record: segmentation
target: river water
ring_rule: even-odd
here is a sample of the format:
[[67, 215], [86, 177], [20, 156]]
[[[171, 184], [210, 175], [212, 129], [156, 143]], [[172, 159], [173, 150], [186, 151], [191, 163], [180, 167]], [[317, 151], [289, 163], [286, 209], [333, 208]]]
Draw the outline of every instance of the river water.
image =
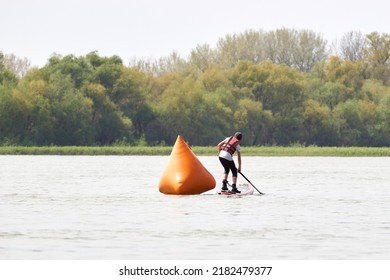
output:
[[[282, 259], [307, 260], [312, 259], [329, 260], [352, 259], [376, 260], [390, 258], [390, 157], [375, 158], [365, 157], [342, 158], [334, 157], [244, 157], [242, 172], [264, 195], [255, 195], [243, 197], [228, 197], [216, 195], [216, 189], [200, 195], [187, 196], [165, 195], [158, 192], [158, 182], [168, 158], [167, 156], [0, 156], [0, 259], [94, 259], [201, 259]], [[199, 157], [200, 161], [215, 177], [219, 189], [222, 170], [217, 157]], [[246, 183], [243, 178], [239, 176], [239, 183]]]

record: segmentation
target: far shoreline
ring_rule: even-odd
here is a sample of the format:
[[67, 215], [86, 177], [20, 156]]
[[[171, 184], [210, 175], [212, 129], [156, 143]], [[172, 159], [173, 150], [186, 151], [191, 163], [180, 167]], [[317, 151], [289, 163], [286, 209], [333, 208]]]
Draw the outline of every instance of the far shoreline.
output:
[[[34, 146], [0, 146], [0, 155], [85, 155], [92, 156], [96, 155], [151, 156], [163, 156], [170, 155], [173, 146], [44, 146], [40, 147]], [[315, 156], [348, 157], [390, 157], [390, 147], [343, 147], [291, 146], [286, 147], [278, 146], [242, 146], [242, 156], [308, 156], [306, 157]], [[217, 148], [209, 146], [205, 147], [199, 146], [192, 146], [191, 149], [197, 156], [217, 156]]]

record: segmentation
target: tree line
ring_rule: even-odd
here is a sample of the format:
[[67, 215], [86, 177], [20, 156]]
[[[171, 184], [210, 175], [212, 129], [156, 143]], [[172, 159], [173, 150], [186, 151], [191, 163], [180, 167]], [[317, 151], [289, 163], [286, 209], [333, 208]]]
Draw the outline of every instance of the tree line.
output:
[[186, 59], [174, 52], [170, 56], [156, 59], [134, 59], [126, 66], [119, 56], [102, 57], [96, 51], [83, 56], [65, 55], [52, 55], [43, 68], [30, 67], [28, 60], [5, 54], [0, 51], [0, 145], [81, 145], [108, 145], [119, 144], [142, 145], [172, 145], [179, 133], [191, 144], [203, 146], [214, 145], [238, 129], [244, 134], [244, 145], [289, 145], [293, 144], [327, 146], [390, 146], [390, 34], [350, 32], [345, 34], [340, 41], [330, 46], [327, 41], [313, 31], [282, 28], [269, 32], [249, 30], [239, 34], [227, 35], [219, 40], [214, 48], [207, 44], [196, 46]]

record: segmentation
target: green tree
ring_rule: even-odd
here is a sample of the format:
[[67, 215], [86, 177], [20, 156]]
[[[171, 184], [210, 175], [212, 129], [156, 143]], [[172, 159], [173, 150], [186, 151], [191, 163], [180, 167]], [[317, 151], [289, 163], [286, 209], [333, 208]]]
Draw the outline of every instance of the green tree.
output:
[[361, 97], [362, 99], [366, 99], [372, 101], [376, 104], [379, 104], [382, 99], [383, 98], [384, 98], [386, 94], [390, 93], [390, 87], [383, 84], [383, 81], [377, 80], [367, 79], [369, 80], [364, 80], [364, 82], [361, 89]]
[[24, 140], [23, 133], [27, 125], [26, 120], [26, 116], [27, 112], [26, 105], [21, 99], [13, 94], [13, 89], [9, 87], [0, 86], [0, 144], [21, 144]]
[[150, 106], [146, 101], [146, 97], [144, 93], [145, 89], [146, 79], [145, 75], [135, 68], [127, 68], [123, 67], [120, 75], [116, 81], [110, 94], [110, 98], [117, 106], [120, 111], [131, 120], [134, 126], [135, 137], [138, 138], [145, 133], [146, 128], [150, 122], [154, 121], [155, 116]]
[[241, 99], [238, 106], [237, 110], [234, 114], [235, 130], [239, 130], [243, 132], [246, 136], [243, 140], [247, 145], [251, 145], [272, 144], [270, 141], [272, 134], [273, 117], [272, 112], [268, 110], [264, 111], [261, 103], [248, 99]]
[[340, 103], [354, 98], [363, 99], [361, 89], [364, 82], [364, 68], [361, 62], [343, 61], [338, 57], [332, 56], [327, 63], [318, 64], [308, 76], [308, 82], [307, 93], [309, 97], [332, 109]]
[[361, 62], [343, 61], [338, 57], [330, 57], [329, 62], [325, 66], [326, 76], [326, 80], [332, 82], [339, 83], [350, 89], [352, 97], [357, 97], [360, 89], [363, 83], [364, 77], [364, 68]]
[[91, 74], [92, 69], [87, 62], [84, 57], [77, 57], [73, 55], [68, 55], [64, 57], [57, 55], [53, 55], [48, 61], [48, 63], [41, 70], [43, 71], [45, 80], [49, 80], [52, 75], [57, 72], [65, 76], [69, 75], [73, 84], [74, 88], [81, 88], [83, 82], [87, 80], [87, 79]]
[[390, 146], [390, 93], [387, 93], [381, 100], [378, 106], [376, 111], [377, 121], [375, 124], [375, 129], [373, 132], [374, 144], [377, 146]]
[[95, 142], [104, 145], [111, 144], [118, 140], [127, 139], [127, 142], [131, 137], [133, 126], [131, 120], [127, 117], [118, 109], [116, 104], [109, 98], [104, 87], [100, 84], [91, 83], [83, 87], [83, 94], [92, 101], [91, 120], [95, 136]]
[[353, 96], [351, 90], [345, 86], [339, 83], [335, 82], [326, 82], [324, 83], [319, 83], [314, 86], [310, 88], [311, 90], [309, 95], [315, 100], [319, 102], [320, 104], [325, 105], [331, 109], [335, 108], [338, 104], [352, 98]]
[[248, 62], [241, 62], [234, 68], [231, 75], [231, 79], [234, 88], [237, 93], [237, 98], [249, 98], [261, 103], [264, 109], [271, 111], [275, 119], [274, 141], [279, 144], [287, 144], [301, 140], [302, 126], [302, 118], [305, 87], [305, 80], [303, 75], [297, 71], [287, 66], [274, 64], [268, 61], [258, 65]]
[[334, 110], [334, 114], [337, 121], [340, 137], [340, 145], [345, 146], [370, 146], [374, 145], [375, 141], [372, 136], [373, 136], [376, 106], [373, 102], [366, 100], [359, 100], [353, 99], [339, 104]]
[[75, 89], [70, 75], [66, 75], [55, 73], [50, 76], [47, 97], [50, 103], [52, 116], [55, 121], [54, 125], [55, 129], [54, 134], [53, 144], [58, 145], [90, 145], [94, 143], [91, 119], [92, 111], [92, 103], [90, 99], [84, 97], [79, 90]]
[[16, 74], [9, 70], [7, 66], [7, 61], [5, 56], [0, 50], [0, 86], [7, 84], [14, 86], [17, 84], [18, 80]]
[[93, 60], [91, 63], [94, 67], [94, 68], [91, 74], [91, 82], [101, 84], [106, 89], [108, 93], [112, 91], [116, 82], [120, 77], [122, 73], [123, 67], [122, 60], [116, 56], [111, 57], [102, 58], [98, 61]]
[[374, 79], [378, 79], [383, 81], [385, 85], [390, 85], [390, 34], [380, 34], [377, 32], [373, 32], [367, 35], [368, 44], [368, 48], [366, 50], [369, 66], [369, 71], [371, 75], [370, 77]]
[[312, 144], [321, 146], [332, 145], [337, 145], [337, 140], [333, 128], [331, 116], [331, 111], [328, 106], [322, 105], [317, 101], [310, 99], [305, 102], [305, 109], [303, 114], [304, 138], [304, 142], [307, 144]]
[[36, 145], [49, 145], [54, 143], [55, 119], [52, 113], [52, 108], [48, 97], [49, 95], [49, 87], [48, 83], [41, 79], [32, 79], [32, 77], [39, 77], [38, 70], [33, 72], [29, 72], [27, 76], [18, 84], [17, 90], [25, 102], [29, 104], [28, 115], [26, 119], [27, 124], [26, 128], [23, 132], [24, 137], [29, 140], [25, 142]]

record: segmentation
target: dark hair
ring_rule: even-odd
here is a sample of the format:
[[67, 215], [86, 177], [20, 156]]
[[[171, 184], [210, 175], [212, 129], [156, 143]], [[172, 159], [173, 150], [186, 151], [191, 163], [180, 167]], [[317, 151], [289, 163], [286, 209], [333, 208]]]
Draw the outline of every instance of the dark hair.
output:
[[239, 140], [243, 139], [242, 138], [242, 133], [240, 132], [236, 132], [234, 135], [234, 137], [238, 139]]

